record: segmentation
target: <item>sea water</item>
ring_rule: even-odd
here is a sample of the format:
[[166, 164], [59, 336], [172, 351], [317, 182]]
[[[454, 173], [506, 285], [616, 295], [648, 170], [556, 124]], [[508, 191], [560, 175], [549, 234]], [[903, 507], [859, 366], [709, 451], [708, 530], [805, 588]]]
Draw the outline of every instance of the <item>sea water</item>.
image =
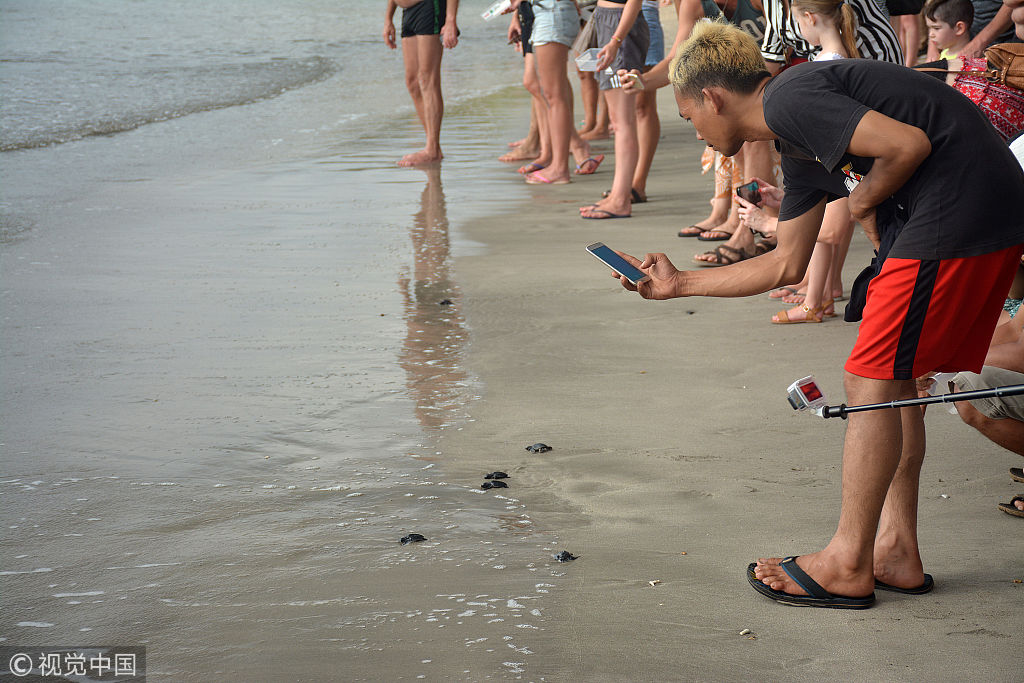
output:
[[[514, 202], [524, 190], [493, 159], [525, 126], [520, 57], [504, 46], [504, 22], [484, 23], [471, 3], [463, 2], [460, 45], [443, 56], [445, 163], [437, 170], [396, 169], [395, 159], [422, 146], [422, 132], [404, 88], [401, 55], [382, 44], [383, 2], [375, 0], [2, 1], [0, 9], [0, 337], [2, 345], [0, 436], [0, 638], [4, 645], [146, 645], [151, 680], [358, 680], [386, 671], [474, 679], [495, 675], [523, 675], [555, 570], [550, 568], [551, 537], [532, 531], [529, 513], [513, 495], [486, 495], [438, 444], [438, 434], [468, 425], [474, 400], [487, 390], [463, 368], [471, 332], [452, 258], [480, 247], [460, 237], [458, 224], [494, 209], [492, 197]], [[397, 540], [409, 532], [423, 533], [429, 541], [402, 547]]]

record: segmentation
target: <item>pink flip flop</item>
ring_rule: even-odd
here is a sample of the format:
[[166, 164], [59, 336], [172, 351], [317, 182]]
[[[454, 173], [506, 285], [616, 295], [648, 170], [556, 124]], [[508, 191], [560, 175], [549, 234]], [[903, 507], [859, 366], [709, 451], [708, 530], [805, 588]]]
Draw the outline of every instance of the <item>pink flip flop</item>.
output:
[[540, 174], [539, 170], [534, 172], [526, 175], [525, 182], [528, 184], [537, 185], [541, 184], [556, 185], [568, 184], [570, 181], [567, 179], [555, 180], [551, 180]]

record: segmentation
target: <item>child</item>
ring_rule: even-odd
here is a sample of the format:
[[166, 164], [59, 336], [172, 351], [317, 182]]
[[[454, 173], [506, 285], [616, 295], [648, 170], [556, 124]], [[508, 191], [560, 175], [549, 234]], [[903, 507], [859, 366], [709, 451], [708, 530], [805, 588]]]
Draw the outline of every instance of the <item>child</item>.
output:
[[792, 4], [793, 12], [801, 33], [806, 41], [823, 49], [814, 57], [814, 61], [821, 61], [844, 58], [860, 57], [856, 44], [857, 28], [857, 19], [849, 5], [842, 0], [793, 0]]
[[923, 10], [925, 16], [930, 41], [940, 53], [939, 59], [954, 59], [971, 40], [970, 29], [974, 16], [974, 8], [971, 0], [928, 0]]
[[[772, 317], [774, 324], [820, 323], [827, 317], [835, 317], [835, 298], [842, 295], [841, 273], [853, 228], [847, 198], [842, 198], [828, 204], [806, 274], [806, 294], [801, 305], [793, 309], [780, 311]], [[857, 21], [852, 9], [842, 0], [792, 0], [793, 13], [801, 33], [806, 41], [822, 48], [812, 61], [821, 61], [859, 57], [856, 41]]]

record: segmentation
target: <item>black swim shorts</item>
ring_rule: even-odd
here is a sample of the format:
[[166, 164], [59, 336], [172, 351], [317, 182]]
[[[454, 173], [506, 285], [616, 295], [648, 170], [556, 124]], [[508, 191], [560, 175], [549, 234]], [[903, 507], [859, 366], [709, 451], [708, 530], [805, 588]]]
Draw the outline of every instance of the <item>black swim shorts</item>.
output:
[[403, 10], [402, 17], [402, 23], [401, 38], [423, 35], [438, 35], [445, 21], [446, 15], [446, 0], [421, 0], [419, 3]]

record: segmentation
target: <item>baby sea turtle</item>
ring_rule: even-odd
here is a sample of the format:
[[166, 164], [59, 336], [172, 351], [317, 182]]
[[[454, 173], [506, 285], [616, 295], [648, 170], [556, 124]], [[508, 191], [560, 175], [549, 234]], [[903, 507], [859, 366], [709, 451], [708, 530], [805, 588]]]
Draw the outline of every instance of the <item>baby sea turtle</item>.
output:
[[526, 447], [525, 450], [534, 453], [542, 453], [547, 452], [552, 450], [551, 446], [541, 443], [536, 443]]
[[498, 480], [486, 481], [480, 487], [485, 490], [493, 488], [508, 488], [508, 484], [503, 481]]
[[500, 471], [496, 471], [485, 475], [484, 478], [489, 480], [496, 479], [502, 479], [509, 478], [509, 475], [507, 473]]
[[452, 300], [446, 298], [438, 303], [438, 305], [443, 306], [448, 306], [453, 305], [453, 301], [450, 301]]
[[426, 541], [427, 539], [423, 535], [416, 533], [412, 533], [408, 535], [401, 538], [400, 542], [403, 546], [411, 543]]
[[564, 550], [553, 556], [557, 561], [561, 562], [565, 562], [572, 561], [578, 558], [565, 550]]

